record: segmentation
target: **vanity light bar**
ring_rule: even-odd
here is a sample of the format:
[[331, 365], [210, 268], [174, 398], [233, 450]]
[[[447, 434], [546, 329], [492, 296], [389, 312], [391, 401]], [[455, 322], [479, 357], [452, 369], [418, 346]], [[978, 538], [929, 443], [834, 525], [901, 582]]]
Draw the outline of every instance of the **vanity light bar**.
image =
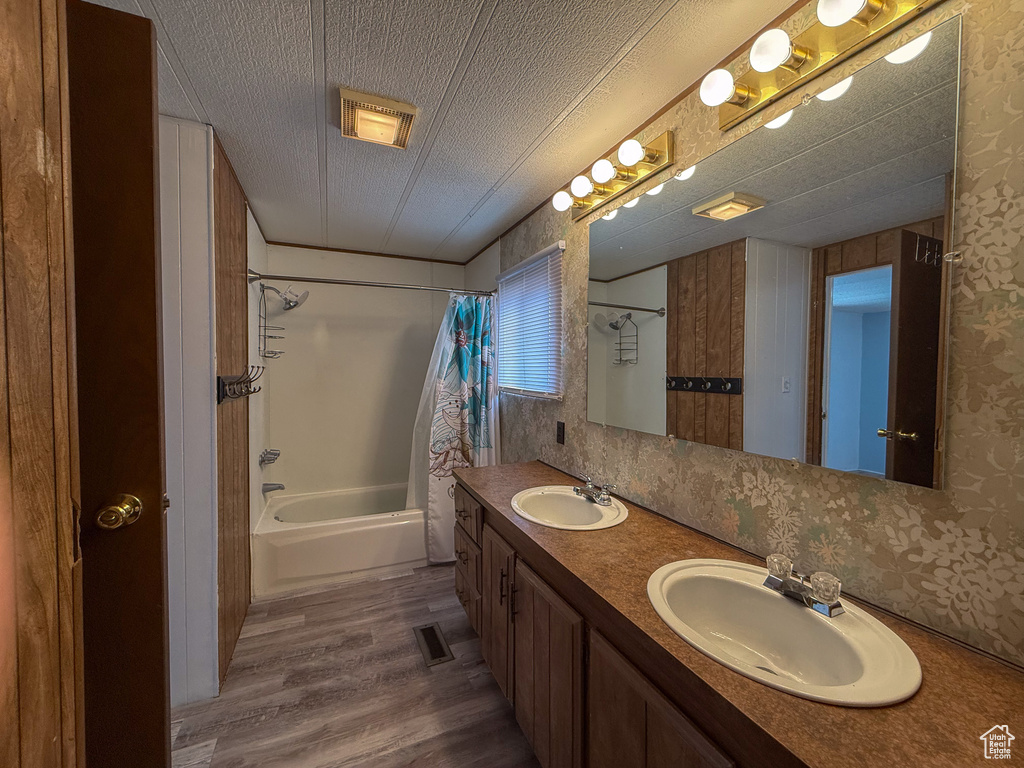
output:
[[552, 198], [552, 206], [559, 212], [571, 210], [573, 220], [577, 220], [617, 198], [651, 176], [670, 166], [674, 161], [674, 145], [672, 131], [667, 131], [651, 141], [644, 143], [637, 139], [628, 139], [619, 146], [614, 153], [596, 161], [591, 168], [589, 174], [575, 177], [569, 185], [556, 193]]
[[718, 108], [720, 129], [727, 130], [750, 117], [810, 80], [848, 59], [877, 40], [911, 21], [942, 0], [811, 0], [815, 7], [816, 19], [807, 30], [792, 38], [782, 29], [771, 29], [759, 36], [749, 51], [750, 70], [735, 78], [729, 70], [717, 69], [706, 75], [701, 85], [700, 98], [706, 105]]

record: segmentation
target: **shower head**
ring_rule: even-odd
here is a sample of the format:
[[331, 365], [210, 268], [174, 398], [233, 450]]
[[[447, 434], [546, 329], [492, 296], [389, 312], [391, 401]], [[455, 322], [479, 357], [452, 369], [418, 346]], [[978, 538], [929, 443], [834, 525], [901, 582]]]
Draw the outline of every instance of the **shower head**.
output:
[[626, 321], [631, 320], [631, 313], [628, 312], [615, 319], [609, 320], [609, 327], [613, 330], [617, 331], [621, 329], [623, 325]]
[[271, 285], [264, 284], [264, 288], [272, 291], [280, 297], [284, 305], [282, 310], [288, 311], [302, 305], [307, 299], [309, 294], [308, 290], [304, 291], [300, 294], [296, 294], [289, 285], [283, 292], [275, 287]]

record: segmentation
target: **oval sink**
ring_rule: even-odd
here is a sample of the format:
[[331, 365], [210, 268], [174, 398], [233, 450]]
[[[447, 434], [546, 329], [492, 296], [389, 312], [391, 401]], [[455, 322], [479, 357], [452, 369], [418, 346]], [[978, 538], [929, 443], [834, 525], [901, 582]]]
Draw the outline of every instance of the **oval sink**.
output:
[[655, 610], [674, 632], [700, 651], [733, 670], [769, 686], [805, 698], [844, 706], [869, 707], [890, 705], [914, 696], [921, 683], [921, 667], [912, 650], [891, 630], [849, 602], [844, 602], [845, 612], [830, 619], [764, 586], [766, 568], [723, 560], [697, 559], [673, 562], [655, 571], [648, 581], [648, 596]]
[[595, 530], [607, 528], [620, 524], [627, 518], [628, 512], [622, 503], [612, 497], [610, 506], [602, 506], [575, 494], [572, 486], [542, 486], [521, 491], [514, 496], [511, 503], [516, 514], [525, 519], [543, 526], [566, 530]]

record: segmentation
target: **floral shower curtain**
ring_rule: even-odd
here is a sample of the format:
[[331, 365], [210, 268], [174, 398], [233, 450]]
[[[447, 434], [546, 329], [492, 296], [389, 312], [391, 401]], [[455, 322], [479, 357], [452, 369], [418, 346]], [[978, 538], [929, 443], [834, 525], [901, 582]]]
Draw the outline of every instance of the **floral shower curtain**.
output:
[[499, 460], [497, 385], [492, 327], [493, 298], [452, 294], [439, 331], [420, 401], [414, 431], [406, 509], [423, 509], [426, 514], [428, 560], [433, 563], [454, 561], [454, 479], [452, 475], [454, 468], [497, 464]]

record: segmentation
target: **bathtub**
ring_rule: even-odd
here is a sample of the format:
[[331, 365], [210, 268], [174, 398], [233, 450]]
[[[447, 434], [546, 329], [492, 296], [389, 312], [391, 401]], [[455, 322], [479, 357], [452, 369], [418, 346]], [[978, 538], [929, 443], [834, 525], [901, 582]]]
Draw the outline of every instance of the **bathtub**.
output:
[[425, 564], [425, 518], [422, 509], [405, 509], [406, 483], [319, 493], [273, 497], [258, 522], [252, 537], [252, 584], [254, 597], [258, 598], [325, 585]]

